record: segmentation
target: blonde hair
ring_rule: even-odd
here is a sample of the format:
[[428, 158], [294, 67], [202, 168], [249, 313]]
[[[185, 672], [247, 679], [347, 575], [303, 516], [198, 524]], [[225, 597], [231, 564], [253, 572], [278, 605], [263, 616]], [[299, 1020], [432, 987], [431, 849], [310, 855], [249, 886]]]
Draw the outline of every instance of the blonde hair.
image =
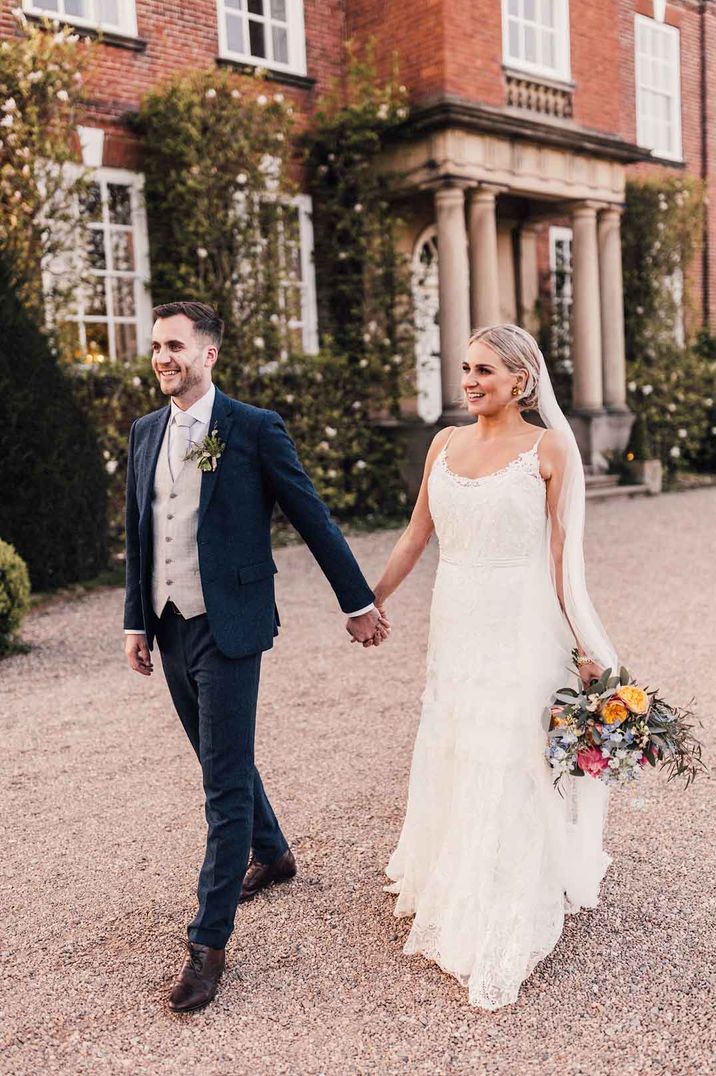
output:
[[540, 350], [533, 336], [524, 329], [516, 325], [506, 323], [480, 328], [471, 334], [468, 345], [479, 340], [491, 349], [502, 361], [509, 372], [514, 374], [525, 372], [527, 376], [525, 388], [518, 401], [520, 409], [531, 409], [537, 407], [540, 364]]

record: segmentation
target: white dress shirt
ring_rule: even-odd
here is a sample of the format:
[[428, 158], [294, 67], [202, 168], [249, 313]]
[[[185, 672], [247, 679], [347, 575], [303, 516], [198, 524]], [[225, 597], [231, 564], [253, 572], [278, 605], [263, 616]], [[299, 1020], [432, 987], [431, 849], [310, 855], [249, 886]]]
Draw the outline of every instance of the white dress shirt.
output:
[[[186, 410], [179, 408], [174, 399], [170, 400], [170, 414], [167, 433], [169, 438], [179, 435], [181, 431], [174, 425], [173, 420], [177, 413], [189, 414], [196, 420], [191, 429], [191, 441], [195, 444], [200, 444], [209, 432], [209, 427], [215, 399], [215, 387], [213, 382], [208, 391], [190, 407]], [[373, 602], [360, 610], [346, 614], [350, 618], [358, 617], [374, 609], [376, 605]], [[125, 629], [125, 634], [144, 634], [144, 629]]]
[[177, 414], [187, 414], [196, 420], [191, 429], [191, 441], [196, 445], [202, 442], [209, 432], [209, 427], [215, 399], [215, 387], [212, 382], [208, 391], [190, 407], [186, 410], [179, 408], [174, 399], [170, 400], [169, 438], [178, 432], [173, 420]]

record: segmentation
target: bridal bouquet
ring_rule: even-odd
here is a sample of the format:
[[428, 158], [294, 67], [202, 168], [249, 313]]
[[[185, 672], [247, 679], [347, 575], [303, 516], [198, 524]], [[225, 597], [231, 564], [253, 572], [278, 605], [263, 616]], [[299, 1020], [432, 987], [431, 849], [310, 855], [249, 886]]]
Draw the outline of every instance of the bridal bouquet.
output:
[[546, 756], [556, 773], [555, 786], [567, 775], [580, 776], [586, 774], [610, 784], [623, 785], [635, 780], [647, 764], [665, 769], [669, 779], [685, 776], [686, 788], [704, 766], [701, 760], [701, 744], [693, 734], [693, 711], [674, 706], [658, 696], [657, 692], [640, 688], [622, 666], [618, 677], [609, 668], [586, 688], [580, 683], [580, 689], [562, 688], [557, 692], [549, 709], [550, 718]]

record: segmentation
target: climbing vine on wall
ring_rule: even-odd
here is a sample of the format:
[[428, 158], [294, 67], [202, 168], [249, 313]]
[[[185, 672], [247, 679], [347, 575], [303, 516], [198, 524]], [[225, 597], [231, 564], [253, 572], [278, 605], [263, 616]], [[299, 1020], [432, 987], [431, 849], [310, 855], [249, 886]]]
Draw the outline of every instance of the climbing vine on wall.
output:
[[713, 399], [716, 392], [715, 364], [703, 347], [695, 346], [693, 327], [697, 318], [692, 297], [691, 272], [702, 229], [703, 193], [700, 182], [688, 177], [632, 181], [627, 184], [622, 239], [626, 349], [629, 405], [643, 421], [654, 453], [660, 456], [670, 474], [689, 466], [702, 466], [711, 438]]

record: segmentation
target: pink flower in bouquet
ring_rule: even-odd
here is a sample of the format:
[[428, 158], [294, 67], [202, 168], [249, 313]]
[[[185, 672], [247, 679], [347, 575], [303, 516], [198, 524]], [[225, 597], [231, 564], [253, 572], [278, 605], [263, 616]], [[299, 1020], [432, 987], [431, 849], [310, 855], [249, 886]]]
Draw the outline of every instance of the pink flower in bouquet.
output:
[[581, 751], [577, 755], [577, 762], [580, 768], [587, 774], [594, 777], [599, 777], [602, 772], [608, 765], [608, 759], [603, 757], [601, 752], [597, 747], [592, 747]]

